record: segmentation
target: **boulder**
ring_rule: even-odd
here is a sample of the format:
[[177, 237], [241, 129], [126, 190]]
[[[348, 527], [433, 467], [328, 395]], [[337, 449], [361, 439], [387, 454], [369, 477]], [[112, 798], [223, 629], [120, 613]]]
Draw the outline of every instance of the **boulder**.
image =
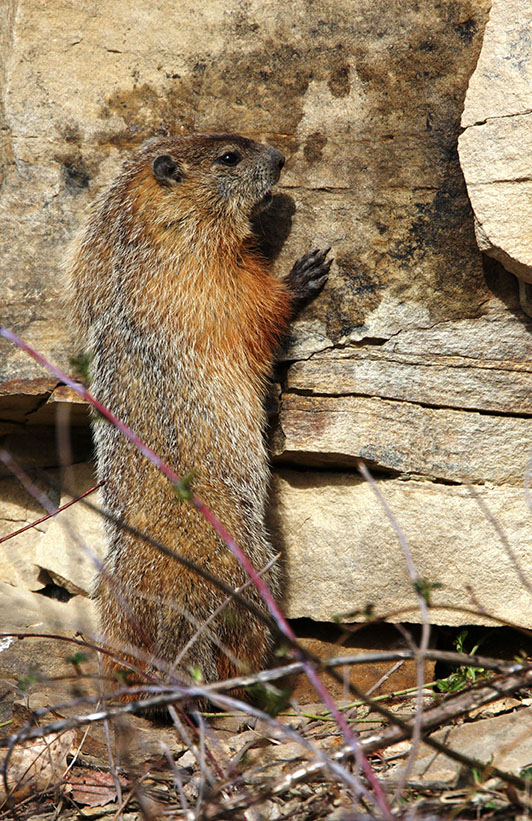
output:
[[[66, 370], [76, 349], [62, 302], [61, 260], [90, 203], [115, 174], [124, 156], [149, 136], [198, 130], [236, 130], [281, 147], [288, 157], [273, 205], [256, 224], [262, 251], [281, 275], [305, 250], [331, 244], [335, 261], [324, 292], [298, 315], [280, 358], [278, 418], [272, 420], [272, 452], [280, 468], [275, 536], [286, 549], [288, 613], [322, 620], [376, 603], [392, 618], [417, 618], [415, 600], [393, 532], [372, 491], [357, 477], [357, 459], [366, 459], [411, 540], [420, 575], [445, 586], [432, 595], [447, 611], [431, 610], [437, 622], [490, 621], [493, 615], [529, 624], [527, 579], [532, 567], [524, 548], [529, 514], [522, 490], [531, 444], [531, 324], [522, 312], [514, 278], [493, 261], [482, 260], [475, 237], [475, 224], [456, 151], [464, 97], [481, 48], [490, 2], [421, 0], [403, 7], [381, 0], [311, 4], [295, 0], [289, 14], [272, 0], [170, 4], [100, 2], [97, 8], [22, 0], [8, 3], [2, 22], [1, 125], [1, 320]], [[527, 176], [523, 142], [511, 147], [510, 129], [526, 129], [529, 106], [527, 26], [523, 4], [494, 0], [478, 70], [470, 83], [462, 125], [461, 154], [478, 228], [491, 237], [489, 242], [526, 267], [526, 254], [499, 240], [490, 227], [493, 213], [501, 226], [519, 213], [519, 232], [507, 230], [526, 250]], [[35, 476], [57, 470], [70, 447], [74, 464], [90, 458], [87, 409], [72, 392], [4, 340], [0, 340], [0, 442]], [[34, 586], [43, 573], [75, 592], [88, 592], [92, 567], [83, 561], [60, 522], [80, 516], [74, 527], [103, 551], [99, 529], [77, 505], [48, 524], [46, 537], [33, 530], [12, 540], [29, 569], [23, 578], [3, 569], [6, 580]], [[507, 188], [523, 199], [484, 217], [476, 197], [498, 202]], [[44, 513], [35, 507], [14, 517], [24, 523]], [[491, 70], [487, 61], [490, 48], [501, 65]], [[504, 16], [507, 35], [497, 34]], [[509, 556], [501, 531], [515, 553]]]
[[[442, 319], [479, 315], [486, 293], [479, 256], [475, 248], [471, 213], [455, 153], [461, 102], [478, 54], [489, 1], [454, 0], [443, 12], [439, 0], [422, 0], [406, 10], [385, 0], [341, 0], [323, 5], [294, 0], [289, 13], [273, 0], [194, 3], [163, 2], [149, 9], [138, 0], [128, 3], [101, 0], [96, 13], [92, 6], [67, 7], [61, 0], [20, 0], [1, 20], [5, 56], [0, 78], [3, 94], [3, 171], [1, 200], [2, 321], [67, 370], [74, 347], [62, 302], [61, 261], [89, 203], [116, 172], [126, 153], [151, 135], [189, 131], [239, 131], [280, 146], [289, 157], [273, 210], [260, 221], [264, 250], [285, 273], [295, 258], [315, 246], [332, 245], [336, 263], [324, 294], [296, 322], [289, 348], [292, 358], [362, 335], [378, 336]], [[1, 340], [0, 381], [43, 377], [42, 368]]]
[[[36, 552], [50, 523], [50, 519], [34, 527], [24, 530], [30, 524], [46, 515], [46, 511], [26, 492], [17, 479], [5, 477], [0, 479], [0, 539], [4, 539], [0, 544], [0, 582], [32, 590], [41, 589], [45, 583], [40, 578], [40, 570], [34, 561]], [[5, 538], [22, 530], [19, 534], [7, 539]]]
[[463, 132], [459, 140], [460, 159], [475, 217], [475, 229], [480, 249], [500, 262], [521, 281], [521, 305], [529, 315], [532, 311], [531, 293], [527, 284], [532, 283], [532, 241], [527, 227], [532, 219], [532, 183], [530, 178], [529, 137], [532, 120], [532, 54], [531, 45], [532, 7], [519, 0], [494, 0], [492, 6], [478, 63], [469, 83], [462, 119]]

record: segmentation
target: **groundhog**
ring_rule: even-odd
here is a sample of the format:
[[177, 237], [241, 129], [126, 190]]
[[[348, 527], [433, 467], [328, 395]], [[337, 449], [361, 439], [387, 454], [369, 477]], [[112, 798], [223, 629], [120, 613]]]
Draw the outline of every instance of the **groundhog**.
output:
[[[319, 292], [329, 273], [328, 249], [303, 256], [285, 278], [274, 277], [256, 249], [250, 220], [268, 205], [285, 160], [281, 151], [237, 135], [196, 134], [149, 141], [126, 161], [119, 176], [95, 202], [86, 227], [75, 244], [67, 264], [69, 303], [90, 358], [91, 390], [98, 399], [131, 428], [179, 475], [194, 474], [193, 488], [235, 538], [259, 572], [277, 553], [268, 540], [264, 519], [269, 472], [264, 439], [265, 416], [263, 401], [276, 350], [298, 305]], [[107, 521], [108, 553], [94, 592], [106, 643], [151, 676], [161, 661], [187, 681], [200, 676], [206, 683], [260, 668], [267, 662], [272, 640], [267, 626], [233, 601], [205, 625], [227, 595], [141, 539]], [[173, 486], [114, 426], [95, 419], [93, 427], [104, 508], [115, 517], [197, 564], [235, 589], [246, 583], [246, 573], [203, 516], [192, 506], [178, 500]], [[281, 596], [280, 569], [273, 563], [265, 577], [275, 596]], [[266, 608], [252, 584], [242, 594], [265, 613]], [[108, 657], [105, 666], [109, 675], [125, 665]]]

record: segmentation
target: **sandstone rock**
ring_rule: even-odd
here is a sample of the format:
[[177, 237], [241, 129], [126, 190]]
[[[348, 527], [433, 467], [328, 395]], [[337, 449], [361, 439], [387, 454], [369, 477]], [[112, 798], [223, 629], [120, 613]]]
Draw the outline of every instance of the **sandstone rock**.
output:
[[[0, 544], [0, 580], [21, 589], [26, 588], [36, 591], [42, 589], [50, 580], [74, 594], [88, 595], [95, 566], [90, 556], [92, 551], [100, 559], [106, 551], [100, 516], [83, 507], [81, 502], [72, 507]], [[41, 518], [48, 513], [21, 486], [18, 480], [6, 478], [0, 480], [1, 515], [0, 522], [0, 537], [8, 535]], [[54, 486], [59, 480], [76, 496], [90, 488], [95, 482], [91, 465], [80, 464], [70, 468], [61, 476], [55, 471], [48, 474]], [[65, 493], [61, 497], [43, 480], [37, 484], [50, 495], [51, 500], [59, 507], [73, 498]], [[92, 500], [97, 501], [96, 493]]]
[[[50, 519], [0, 544], [0, 582], [35, 590], [42, 588], [44, 583], [40, 579], [40, 570], [35, 563], [34, 559], [37, 548], [50, 524]], [[46, 515], [46, 511], [23, 489], [18, 480], [6, 477], [0, 479], [0, 538], [11, 534]]]
[[[467, 128], [459, 140], [461, 161], [476, 219], [475, 226], [478, 244], [481, 250], [501, 262], [505, 268], [526, 282], [532, 282], [532, 241], [523, 226], [528, 224], [532, 216], [531, 201], [532, 185], [524, 168], [529, 165], [527, 161], [528, 141], [532, 120], [532, 115], [520, 115], [516, 114], [507, 120], [489, 120], [484, 124]], [[495, 155], [497, 159], [493, 162], [490, 155]]]
[[[271, 0], [197, 3], [159, 4], [148, 12], [137, 0], [127, 4], [102, 0], [97, 8], [21, 0], [0, 22], [5, 64], [0, 72], [2, 156], [0, 256], [3, 270], [1, 318], [67, 370], [73, 347], [61, 302], [60, 260], [89, 203], [115, 173], [125, 153], [152, 134], [195, 130], [239, 130], [281, 146], [289, 158], [272, 208], [257, 224], [263, 250], [282, 274], [303, 251], [331, 243], [336, 261], [324, 293], [299, 316], [283, 355], [289, 365], [280, 417], [286, 441], [277, 440], [277, 456], [286, 461], [349, 468], [361, 454], [386, 471], [439, 479], [438, 484], [381, 480], [413, 541], [417, 562], [429, 580], [445, 582], [440, 600], [453, 606], [472, 601], [463, 581], [471, 583], [487, 610], [529, 622], [529, 603], [493, 528], [457, 481], [498, 485], [482, 490], [526, 566], [527, 509], [517, 488], [526, 464], [531, 411], [531, 324], [523, 319], [509, 277], [482, 266], [455, 148], [463, 96], [480, 48], [489, 0], [455, 0], [447, 4], [425, 0], [404, 8], [384, 0], [310, 4], [296, 0], [289, 15]], [[281, 481], [280, 507], [290, 581], [288, 612], [319, 619], [375, 601], [388, 610], [415, 602], [392, 531], [369, 489], [356, 478], [302, 473]], [[0, 339], [0, 420], [2, 440], [32, 471], [60, 464], [53, 426], [70, 403], [73, 441], [86, 429], [86, 408], [32, 362]], [[506, 76], [493, 84], [493, 101], [515, 98], [502, 117], [490, 110], [486, 126], [472, 108], [471, 96], [483, 70], [471, 83], [464, 121], [463, 158], [479, 154], [468, 135], [483, 131], [485, 164], [471, 172], [470, 199], [499, 186], [522, 189], [507, 181], [526, 176], [520, 146], [510, 150], [509, 121], [527, 128], [528, 53], [516, 51], [517, 28], [510, 38], [511, 66], [521, 60], [524, 69], [513, 94]], [[89, 581], [71, 566], [71, 544], [56, 519], [39, 554], [40, 565], [71, 590], [87, 590]], [[490, 26], [503, 16], [521, 12], [496, 0]], [[435, 612], [434, 618], [457, 624], [474, 616]], [[38, 536], [32, 534], [23, 555], [32, 564]], [[489, 28], [486, 44], [498, 36]]]
[[532, 108], [532, 57], [530, 47], [530, 7], [520, 0], [493, 0], [489, 17], [484, 33], [484, 38], [476, 69], [469, 82], [462, 119], [462, 127], [483, 123], [487, 119], [499, 117], [509, 117], [519, 113], [524, 113]]
[[336, 396], [353, 394], [394, 399], [431, 406], [528, 415], [532, 412], [532, 371], [529, 364], [532, 358], [532, 323], [521, 315], [517, 316], [494, 306], [494, 310], [475, 320], [461, 320], [435, 324], [429, 328], [404, 331], [370, 345], [349, 347], [322, 352], [305, 361], [295, 362], [288, 370], [285, 386], [290, 391]]
[[[95, 635], [97, 628], [94, 603], [85, 597], [75, 596], [68, 602], [60, 602], [38, 593], [28, 591], [20, 587], [15, 587], [0, 581], [0, 624], [3, 632], [19, 632], [30, 631], [40, 633], [73, 633], [79, 630], [89, 637]], [[11, 644], [1, 648], [0, 657], [2, 661], [0, 669], [5, 671], [7, 655], [3, 655]], [[27, 653], [27, 644], [23, 653]]]
[[[75, 597], [65, 603], [0, 582], [0, 632], [15, 634], [9, 637], [0, 639], [0, 677], [6, 684], [0, 702], [0, 713], [4, 722], [11, 718], [11, 708], [15, 699], [24, 691], [25, 704], [33, 708], [63, 704], [84, 694], [97, 695], [98, 666], [96, 653], [92, 648], [68, 641], [79, 631], [89, 642], [96, 633], [96, 621], [93, 603], [84, 597]], [[87, 674], [87, 678], [78, 678], [69, 658], [82, 651], [87, 660], [82, 664], [83, 672]], [[66, 714], [79, 714], [79, 702], [75, 707]], [[14, 725], [17, 712], [13, 708]], [[26, 639], [20, 637], [30, 633]]]
[[[494, 0], [477, 67], [469, 83], [462, 120], [465, 130], [459, 140], [460, 158], [474, 212], [477, 240], [482, 250], [499, 261], [525, 283], [532, 283], [532, 242], [526, 227], [532, 218], [529, 146], [532, 102], [531, 80], [532, 76], [532, 53], [530, 47], [530, 30], [532, 22], [532, 8], [519, 0]], [[531, 312], [526, 289], [521, 286], [522, 300], [524, 311]]]
[[[328, 473], [281, 471], [275, 483], [274, 529], [276, 538], [284, 550], [288, 586], [284, 606], [290, 618], [309, 617], [315, 620], [329, 621], [339, 616], [346, 620], [364, 620], [368, 604], [379, 615], [390, 614], [391, 620], [420, 621], [416, 598], [394, 530], [369, 486], [353, 476]], [[521, 488], [478, 488], [476, 493], [508, 539], [512, 553], [511, 557], [479, 503], [467, 488], [412, 481], [382, 480], [377, 483], [385, 496], [408, 541], [418, 573], [428, 584], [439, 583], [443, 587], [432, 590], [430, 617], [435, 624], [495, 624], [497, 617], [528, 627], [532, 626], [532, 606], [531, 602], [532, 566], [529, 549], [531, 513]], [[523, 571], [525, 582], [518, 575], [514, 560]]]
[[47, 398], [29, 417], [27, 421], [31, 425], [63, 425], [68, 428], [72, 426], [77, 427], [87, 427], [90, 419], [88, 404], [74, 390], [64, 385], [55, 388]]
[[[90, 593], [99, 562], [104, 558], [106, 547], [102, 517], [79, 502], [54, 517], [44, 537], [40, 542], [35, 552], [33, 560], [37, 566], [46, 571], [55, 583], [67, 589], [70, 593], [87, 595]], [[83, 464], [70, 467], [64, 478], [64, 483], [70, 493], [62, 495], [60, 502], [61, 506], [90, 488], [94, 483], [92, 466]], [[98, 504], [98, 497], [96, 493], [88, 499], [94, 504]]]
[[507, 484], [521, 487], [532, 448], [532, 431], [528, 419], [516, 419], [509, 417], [486, 417], [477, 413], [428, 408], [409, 403], [386, 401], [377, 398], [288, 396], [283, 399], [280, 414], [280, 429], [276, 438], [275, 456], [284, 460], [317, 466], [338, 465], [353, 466], [358, 458], [380, 469], [459, 482]]
[[[479, 774], [481, 780], [487, 780], [489, 776], [489, 764], [519, 776], [521, 768], [529, 767], [531, 763], [530, 746], [530, 734], [532, 730], [532, 709], [526, 708], [504, 715], [463, 724], [456, 727], [448, 727], [433, 734], [435, 739], [465, 755], [483, 762], [487, 765], [486, 774]], [[432, 782], [446, 782], [452, 785], [456, 783], [461, 771], [461, 763], [453, 761], [422, 743], [410, 778], [417, 781]], [[400, 777], [401, 765], [397, 765], [387, 777]]]
[[3, 383], [0, 387], [0, 419], [21, 422], [27, 420], [28, 415], [36, 411], [51, 395], [58, 382], [56, 378], [41, 377], [31, 380], [13, 379]]
[[[321, 659], [329, 659], [340, 656], [351, 656], [406, 647], [405, 641], [396, 628], [389, 625], [371, 625], [367, 629], [361, 628], [350, 637], [343, 635], [341, 641], [334, 641], [334, 633], [342, 634], [337, 628], [321, 629], [317, 626], [314, 631], [318, 638], [303, 637], [298, 640], [304, 648]], [[335, 668], [338, 673], [364, 693], [371, 691], [374, 696], [379, 696], [385, 693], [393, 693], [417, 686], [417, 676], [416, 661], [410, 660], [398, 665], [394, 662], [374, 662]], [[302, 704], [316, 701], [316, 693], [305, 674], [301, 673], [297, 676], [291, 677], [289, 684], [292, 698]], [[347, 689], [324, 673], [323, 678], [328, 690], [337, 703], [348, 703], [354, 700]], [[425, 661], [424, 678], [426, 683], [434, 681], [434, 661]], [[325, 709], [322, 703], [321, 710]]]

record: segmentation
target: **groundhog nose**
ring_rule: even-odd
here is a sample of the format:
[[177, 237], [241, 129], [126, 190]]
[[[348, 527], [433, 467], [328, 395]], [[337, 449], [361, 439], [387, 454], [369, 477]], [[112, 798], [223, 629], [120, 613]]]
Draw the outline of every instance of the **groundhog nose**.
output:
[[270, 154], [273, 164], [280, 170], [282, 169], [285, 163], [285, 158], [283, 153], [279, 150], [274, 148], [270, 148]]

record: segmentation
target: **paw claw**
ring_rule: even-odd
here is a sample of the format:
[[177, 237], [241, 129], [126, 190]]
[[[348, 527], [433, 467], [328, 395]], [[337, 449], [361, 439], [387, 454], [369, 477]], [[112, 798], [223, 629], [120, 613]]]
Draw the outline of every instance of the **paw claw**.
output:
[[301, 302], [316, 296], [327, 280], [329, 272], [333, 259], [325, 259], [330, 250], [330, 246], [322, 250], [316, 249], [298, 259], [287, 279], [295, 298]]

